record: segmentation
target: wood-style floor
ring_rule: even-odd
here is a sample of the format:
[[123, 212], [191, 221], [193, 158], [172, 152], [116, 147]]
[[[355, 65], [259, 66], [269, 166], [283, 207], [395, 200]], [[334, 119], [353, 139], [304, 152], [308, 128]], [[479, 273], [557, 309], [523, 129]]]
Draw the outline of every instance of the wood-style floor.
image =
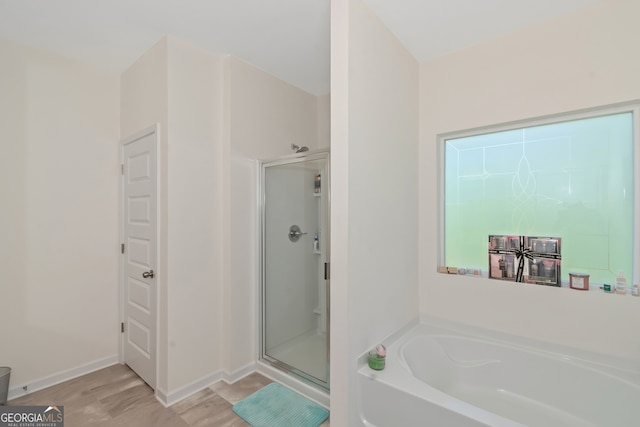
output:
[[[167, 408], [155, 399], [153, 392], [131, 369], [124, 365], [115, 365], [9, 401], [7, 405], [55, 405], [64, 406], [65, 427], [87, 427], [91, 426], [108, 427], [124, 426], [147, 427], [171, 427], [206, 426], [225, 427], [248, 426], [250, 425], [234, 413], [232, 409], [233, 405], [273, 381], [257, 373], [253, 373], [231, 385], [220, 382], [195, 394], [190, 397]], [[329, 426], [328, 419], [321, 427]]]

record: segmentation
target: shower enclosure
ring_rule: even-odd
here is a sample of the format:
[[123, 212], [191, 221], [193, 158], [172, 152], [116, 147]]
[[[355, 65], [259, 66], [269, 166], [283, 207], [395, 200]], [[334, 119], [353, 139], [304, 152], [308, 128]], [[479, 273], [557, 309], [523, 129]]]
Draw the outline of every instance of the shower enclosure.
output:
[[261, 163], [261, 265], [262, 275], [261, 298], [261, 361], [325, 390], [329, 390], [329, 309], [328, 305], [329, 219], [329, 153], [324, 152], [301, 152], [278, 159]]

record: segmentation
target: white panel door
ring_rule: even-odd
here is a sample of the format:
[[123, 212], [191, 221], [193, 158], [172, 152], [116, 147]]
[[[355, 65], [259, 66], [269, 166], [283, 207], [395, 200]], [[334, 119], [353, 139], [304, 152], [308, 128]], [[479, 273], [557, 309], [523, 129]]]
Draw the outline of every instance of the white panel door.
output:
[[129, 366], [148, 384], [155, 389], [156, 383], [156, 358], [157, 278], [157, 174], [156, 153], [157, 133], [154, 129], [129, 138], [122, 143], [123, 174], [123, 228], [124, 250], [122, 299], [124, 322], [123, 354], [125, 363]]

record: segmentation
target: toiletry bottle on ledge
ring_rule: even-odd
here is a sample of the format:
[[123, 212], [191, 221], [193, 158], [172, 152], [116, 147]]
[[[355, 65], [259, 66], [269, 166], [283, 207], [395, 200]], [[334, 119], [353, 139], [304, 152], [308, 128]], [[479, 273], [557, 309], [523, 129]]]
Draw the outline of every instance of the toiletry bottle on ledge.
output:
[[319, 242], [317, 233], [314, 237], [313, 242], [313, 250], [315, 251], [319, 251]]
[[627, 288], [626, 279], [623, 271], [620, 271], [616, 279], [616, 293], [622, 294], [626, 294]]
[[368, 364], [371, 369], [376, 370], [382, 370], [385, 368], [386, 360], [386, 349], [384, 345], [378, 344], [375, 349], [370, 351], [368, 355]]

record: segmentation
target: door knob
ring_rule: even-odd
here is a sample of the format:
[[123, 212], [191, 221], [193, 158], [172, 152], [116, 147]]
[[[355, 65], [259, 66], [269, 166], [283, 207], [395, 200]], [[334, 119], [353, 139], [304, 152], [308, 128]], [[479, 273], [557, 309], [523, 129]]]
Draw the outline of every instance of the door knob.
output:
[[152, 270], [147, 271], [149, 272], [143, 272], [142, 275], [143, 278], [153, 278], [154, 276], [154, 271]]

